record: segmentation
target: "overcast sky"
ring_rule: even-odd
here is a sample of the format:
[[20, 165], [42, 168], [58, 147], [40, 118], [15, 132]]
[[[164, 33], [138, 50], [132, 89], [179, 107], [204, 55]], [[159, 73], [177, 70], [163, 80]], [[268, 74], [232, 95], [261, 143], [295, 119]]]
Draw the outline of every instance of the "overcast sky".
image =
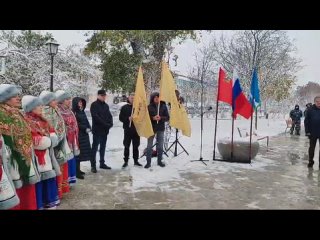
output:
[[[302, 65], [305, 67], [297, 74], [298, 80], [297, 85], [302, 85], [310, 81], [316, 82], [320, 83], [319, 79], [320, 75], [320, 30], [289, 30], [288, 34], [290, 38], [295, 39], [294, 43], [297, 48], [297, 54], [302, 60]], [[201, 39], [201, 43], [195, 43], [194, 41], [188, 40], [179, 46], [175, 46], [174, 54], [178, 54], [178, 66], [172, 70], [178, 70], [182, 74], [186, 74], [189, 72], [189, 68], [193, 63], [193, 56], [196, 50], [199, 46], [208, 42], [212, 36], [211, 34], [220, 34], [222, 31], [214, 31], [210, 34], [205, 33]], [[80, 30], [48, 30], [61, 45], [62, 48], [72, 44], [79, 44], [82, 48], [86, 43], [85, 41], [87, 37], [83, 36], [86, 31]], [[230, 31], [223, 31], [225, 32], [230, 33]]]

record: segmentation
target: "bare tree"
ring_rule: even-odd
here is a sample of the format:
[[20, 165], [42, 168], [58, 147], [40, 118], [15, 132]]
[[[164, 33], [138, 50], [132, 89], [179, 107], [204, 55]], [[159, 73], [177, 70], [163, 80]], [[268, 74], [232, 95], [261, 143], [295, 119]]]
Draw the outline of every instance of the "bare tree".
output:
[[297, 59], [292, 55], [296, 50], [293, 44], [288, 37], [286, 31], [272, 30], [248, 30], [246, 31], [238, 31], [230, 38], [226, 38], [223, 34], [219, 39], [214, 38], [211, 43], [211, 50], [213, 54], [214, 61], [223, 66], [231, 74], [235, 68], [238, 72], [244, 90], [248, 92], [250, 87], [252, 72], [254, 67], [258, 68], [259, 74], [261, 97], [266, 102], [269, 98], [279, 101], [288, 97], [291, 88], [296, 80], [296, 74], [299, 69], [301, 60]]
[[194, 83], [191, 90], [191, 96], [193, 96], [194, 101], [201, 102], [201, 90], [202, 92], [201, 82], [203, 82], [204, 88], [203, 100], [204, 104], [208, 106], [213, 104], [216, 90], [215, 85], [216, 87], [216, 63], [214, 60], [214, 53], [212, 49], [211, 45], [207, 46], [204, 46], [196, 52], [194, 56], [195, 60], [195, 66], [191, 68], [189, 73], [189, 77]]
[[298, 86], [296, 92], [296, 96], [299, 104], [303, 104], [304, 105], [309, 102], [313, 102], [314, 97], [320, 95], [320, 86], [318, 83], [312, 82], [308, 82], [306, 85], [302, 86]]

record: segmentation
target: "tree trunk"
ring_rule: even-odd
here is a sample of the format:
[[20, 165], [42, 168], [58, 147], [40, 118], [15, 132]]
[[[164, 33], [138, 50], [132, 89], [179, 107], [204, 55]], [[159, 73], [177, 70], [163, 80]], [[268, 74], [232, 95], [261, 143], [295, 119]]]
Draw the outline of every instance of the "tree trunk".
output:
[[159, 83], [161, 75], [161, 63], [154, 61], [155, 62], [146, 63], [143, 65], [144, 69], [144, 79], [146, 88], [146, 92], [148, 96], [149, 95], [153, 92], [157, 90], [159, 90]]
[[[153, 92], [159, 89], [161, 73], [161, 62], [164, 56], [166, 43], [160, 42], [159, 42], [154, 45], [153, 49], [154, 49], [151, 56], [152, 60], [150, 62], [144, 63], [143, 64], [143, 73], [147, 96], [148, 96]], [[141, 56], [141, 60], [145, 58], [144, 53], [144, 48], [142, 43], [138, 41], [132, 41], [131, 44], [134, 54]]]

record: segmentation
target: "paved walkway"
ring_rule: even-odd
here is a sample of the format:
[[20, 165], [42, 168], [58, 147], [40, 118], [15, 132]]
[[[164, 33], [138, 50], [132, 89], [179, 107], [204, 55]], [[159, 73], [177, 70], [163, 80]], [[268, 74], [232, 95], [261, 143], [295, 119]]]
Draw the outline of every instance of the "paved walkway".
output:
[[[147, 187], [136, 189], [132, 187], [133, 177], [128, 170], [113, 170], [109, 171], [101, 170], [96, 174], [92, 174], [87, 167], [83, 169], [87, 172], [83, 181], [78, 180], [77, 184], [71, 192], [66, 195], [58, 209], [320, 209], [320, 175], [318, 161], [318, 146], [316, 152], [314, 170], [310, 171], [307, 167], [308, 159], [307, 153], [308, 139], [304, 136], [296, 137], [288, 134], [271, 138], [269, 152], [263, 144], [258, 160], [268, 164], [261, 169], [255, 169], [254, 165], [240, 168], [232, 163], [210, 162], [208, 167], [209, 171], [202, 172], [188, 171], [180, 171], [180, 177], [179, 181], [160, 182], [157, 187]], [[220, 165], [229, 167], [230, 171], [215, 171]], [[163, 171], [171, 167], [168, 165]], [[199, 165], [203, 163], [193, 163]]]

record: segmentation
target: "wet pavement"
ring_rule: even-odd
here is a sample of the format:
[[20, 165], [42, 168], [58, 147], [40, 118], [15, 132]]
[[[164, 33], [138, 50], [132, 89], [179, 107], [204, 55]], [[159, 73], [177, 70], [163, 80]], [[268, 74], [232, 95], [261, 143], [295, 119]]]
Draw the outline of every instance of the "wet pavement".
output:
[[[260, 152], [251, 165], [242, 166], [238, 164], [212, 161], [206, 166], [200, 162], [192, 163], [187, 169], [184, 164], [178, 167], [179, 178], [160, 182], [155, 186], [134, 188], [135, 175], [128, 170], [117, 169], [109, 171], [101, 170], [96, 174], [91, 173], [88, 164], [82, 168], [86, 171], [85, 180], [80, 180], [70, 193], [66, 194], [58, 209], [320, 209], [320, 193], [319, 148], [316, 146], [315, 163], [313, 170], [307, 169], [308, 157], [307, 153], [308, 145], [308, 139], [304, 136], [293, 136], [283, 134], [270, 139], [269, 151], [267, 151], [265, 144], [261, 144]], [[168, 165], [160, 171], [167, 171], [172, 166]], [[183, 158], [190, 162], [189, 157], [185, 155]], [[197, 171], [192, 166], [196, 166], [201, 170]], [[263, 163], [262, 167], [254, 167]], [[149, 170], [141, 169], [140, 172]]]

